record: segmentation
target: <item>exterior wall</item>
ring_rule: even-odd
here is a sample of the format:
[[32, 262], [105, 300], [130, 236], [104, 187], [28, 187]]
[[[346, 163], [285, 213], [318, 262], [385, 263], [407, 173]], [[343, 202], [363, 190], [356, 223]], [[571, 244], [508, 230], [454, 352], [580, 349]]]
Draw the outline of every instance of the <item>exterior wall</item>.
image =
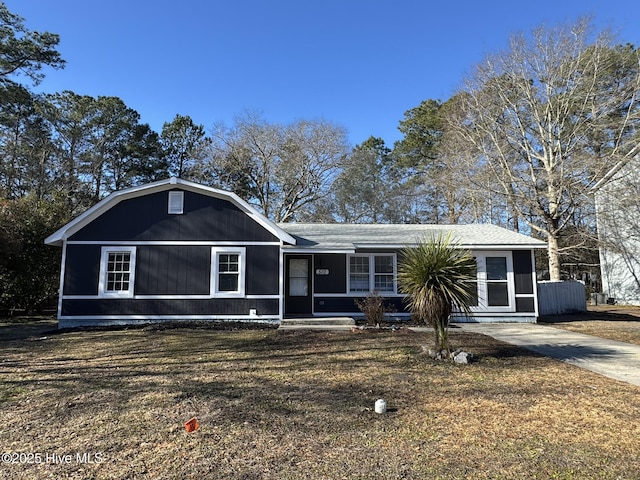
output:
[[[497, 311], [489, 309], [478, 309], [472, 317], [457, 316], [454, 321], [465, 322], [535, 322], [538, 315], [537, 310], [537, 296], [535, 278], [535, 267], [533, 254], [532, 250], [515, 250], [502, 253], [510, 254], [512, 269], [510, 273], [511, 284], [509, 288], [512, 293], [512, 307], [507, 311]], [[356, 295], [347, 293], [347, 254], [339, 254], [315, 254], [315, 270], [322, 269], [330, 271], [328, 275], [320, 275], [314, 274], [314, 290], [313, 313], [318, 316], [362, 315], [354, 301], [364, 299], [365, 295]], [[392, 316], [408, 317], [410, 315], [405, 306], [402, 294], [384, 295], [386, 305], [392, 306], [395, 311]], [[399, 253], [399, 251], [388, 250], [372, 251], [366, 253]]]
[[640, 305], [640, 201], [640, 159], [636, 158], [628, 163], [613, 176], [611, 180], [596, 192], [597, 227], [600, 244], [600, 259], [602, 278], [602, 289], [606, 296], [615, 299], [615, 303]]
[[278, 299], [251, 299], [243, 298], [230, 300], [212, 298], [208, 299], [183, 297], [179, 299], [163, 299], [159, 298], [149, 299], [71, 299], [63, 302], [62, 317], [76, 317], [89, 320], [97, 324], [103, 319], [117, 319], [127, 317], [134, 320], [157, 319], [177, 320], [184, 319], [199, 319], [203, 320], [212, 319], [241, 319], [249, 316], [249, 311], [254, 308], [261, 312], [265, 312], [265, 317], [270, 311], [273, 316], [278, 314]]
[[[83, 325], [101, 325], [172, 320], [247, 319], [270, 322], [280, 319], [280, 279], [281, 257], [279, 240], [229, 201], [184, 191], [184, 214], [167, 214], [168, 191], [122, 201], [70, 237], [63, 247], [62, 291], [59, 306], [59, 328]], [[103, 247], [109, 246], [135, 247], [135, 280], [131, 298], [105, 298], [99, 291], [100, 264]], [[242, 295], [220, 296], [211, 292], [212, 247], [231, 247], [244, 248], [244, 290]]]
[[[329, 275], [318, 275], [314, 273], [314, 294], [313, 309], [316, 316], [362, 315], [356, 304], [356, 300], [362, 300], [367, 296], [347, 293], [347, 264], [348, 258], [347, 254], [337, 253], [331, 254], [314, 254], [315, 270], [322, 269], [329, 270]], [[393, 295], [384, 295], [386, 304], [392, 307], [399, 314], [408, 315], [403, 303], [403, 295], [397, 294]], [[397, 250], [374, 250], [358, 251], [358, 253], [397, 253]]]
[[[123, 200], [102, 213], [63, 241], [63, 260], [59, 314], [60, 326], [97, 325], [174, 320], [203, 320], [214, 319], [277, 322], [284, 314], [285, 299], [285, 253], [280, 239], [229, 200], [184, 190], [184, 207], [179, 214], [168, 214], [169, 189]], [[367, 281], [349, 277], [349, 255], [345, 253], [307, 253], [296, 249], [298, 256], [311, 256], [312, 312], [316, 316], [361, 315], [355, 301], [366, 297], [366, 293], [349, 293], [349, 287]], [[493, 252], [494, 256], [508, 255], [509, 306], [497, 309], [479, 308], [468, 321], [535, 321], [537, 311], [532, 250], [516, 250], [507, 252]], [[121, 248], [134, 264], [132, 288], [107, 289], [101, 285], [101, 268], [106, 268], [106, 247]], [[231, 250], [240, 251], [243, 265], [242, 288], [229, 295], [228, 289], [218, 289], [217, 259], [224, 256]], [[394, 306], [397, 315], [407, 317], [402, 295], [397, 293], [383, 294], [388, 304]], [[393, 254], [399, 259], [399, 249], [366, 249], [357, 251], [355, 255]], [[370, 276], [370, 289], [377, 282], [389, 285], [390, 279]], [[492, 252], [479, 252], [487, 257]]]
[[168, 190], [156, 193], [121, 201], [70, 237], [69, 241], [101, 241], [105, 243], [115, 241], [201, 241], [210, 242], [233, 241], [256, 242], [278, 242], [277, 238], [243, 212], [228, 200], [217, 198], [184, 190], [184, 214], [167, 214]]

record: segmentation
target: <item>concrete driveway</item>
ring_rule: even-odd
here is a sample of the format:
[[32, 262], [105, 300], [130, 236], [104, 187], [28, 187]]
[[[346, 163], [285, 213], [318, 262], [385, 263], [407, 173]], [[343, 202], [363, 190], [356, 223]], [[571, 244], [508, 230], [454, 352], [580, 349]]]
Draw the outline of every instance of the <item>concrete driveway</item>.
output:
[[567, 331], [549, 326], [537, 324], [498, 324], [456, 323], [464, 331], [478, 333], [490, 336], [498, 340], [536, 352], [600, 374], [608, 377], [635, 385], [640, 387], [640, 346]]

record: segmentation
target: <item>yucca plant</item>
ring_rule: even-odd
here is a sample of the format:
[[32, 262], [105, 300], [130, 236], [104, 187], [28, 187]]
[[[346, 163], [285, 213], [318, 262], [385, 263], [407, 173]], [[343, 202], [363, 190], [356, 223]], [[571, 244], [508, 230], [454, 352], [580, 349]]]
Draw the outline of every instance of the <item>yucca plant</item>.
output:
[[477, 269], [475, 260], [470, 253], [453, 243], [450, 235], [440, 235], [432, 239], [419, 242], [417, 246], [403, 249], [398, 270], [398, 282], [399, 290], [406, 295], [406, 303], [411, 312], [421, 321], [433, 326], [435, 334], [435, 345], [437, 349], [449, 352], [448, 331], [451, 312], [456, 308], [468, 315], [472, 314], [469, 308], [476, 302], [476, 275]]

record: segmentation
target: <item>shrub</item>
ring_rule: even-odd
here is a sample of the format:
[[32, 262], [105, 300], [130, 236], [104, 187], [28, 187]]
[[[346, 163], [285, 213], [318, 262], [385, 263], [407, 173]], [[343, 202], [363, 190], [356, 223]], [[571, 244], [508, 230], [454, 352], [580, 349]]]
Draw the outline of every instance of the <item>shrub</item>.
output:
[[384, 320], [385, 314], [393, 311], [393, 308], [385, 305], [385, 299], [376, 290], [366, 296], [364, 299], [356, 299], [355, 304], [364, 315], [368, 325], [373, 326], [380, 325]]

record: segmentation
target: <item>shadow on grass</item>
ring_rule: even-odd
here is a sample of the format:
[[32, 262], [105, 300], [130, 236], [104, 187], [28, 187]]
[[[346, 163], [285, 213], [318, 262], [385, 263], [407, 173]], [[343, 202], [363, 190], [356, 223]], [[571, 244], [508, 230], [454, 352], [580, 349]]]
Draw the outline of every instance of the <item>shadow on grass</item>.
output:
[[[224, 422], [271, 423], [290, 416], [304, 425], [306, 416], [313, 413], [329, 417], [332, 410], [338, 409], [356, 416], [367, 414], [376, 399], [388, 393], [389, 377], [399, 364], [414, 367], [418, 347], [406, 347], [403, 342], [391, 337], [322, 333], [278, 334], [274, 332], [228, 332], [175, 330], [159, 332], [87, 332], [64, 334], [36, 344], [18, 341], [12, 343], [0, 365], [0, 404], [5, 390], [4, 400], [20, 395], [41, 398], [58, 418], [70, 418], [77, 414], [89, 415], [98, 409], [120, 412], [150, 404], [144, 410], [161, 410], [180, 419], [193, 413], [211, 419], [223, 411]], [[406, 381], [396, 381], [407, 389], [413, 384], [408, 376]]]
[[603, 347], [586, 346], [575, 344], [543, 344], [539, 345], [531, 345], [526, 347], [542, 355], [550, 357], [558, 360], [567, 361], [573, 361], [597, 359], [602, 360], [619, 356], [620, 352], [614, 349]]
[[637, 314], [625, 312], [624, 310], [611, 309], [613, 310], [579, 312], [577, 313], [570, 313], [562, 315], [542, 316], [538, 318], [538, 323], [547, 324], [584, 321], [604, 321], [619, 322], [623, 321], [628, 322], [640, 322], [640, 318]]
[[451, 336], [452, 346], [468, 349], [479, 357], [478, 365], [461, 367], [450, 363], [436, 362], [421, 354], [421, 345], [432, 341], [432, 335], [425, 333], [397, 334], [353, 334], [344, 332], [278, 331], [149, 330], [134, 330], [63, 333], [38, 342], [19, 340], [8, 342], [0, 368], [0, 394], [5, 390], [7, 399], [24, 395], [41, 398], [45, 409], [64, 419], [80, 414], [89, 415], [97, 409], [123, 413], [132, 410], [164, 412], [171, 423], [180, 424], [183, 418], [196, 414], [210, 423], [259, 423], [269, 425], [290, 418], [302, 427], [313, 414], [335, 428], [333, 411], [354, 419], [369, 416], [376, 398], [403, 398], [403, 405], [391, 405], [399, 415], [425, 395], [432, 385], [448, 384], [460, 371], [460, 390], [491, 398], [503, 386], [462, 380], [477, 368], [491, 376], [512, 370], [531, 369], [547, 361], [538, 354], [476, 334], [457, 332]]
[[57, 320], [52, 317], [17, 317], [6, 319], [0, 319], [0, 342], [7, 341], [24, 340], [36, 337], [40, 337], [57, 333], [56, 329], [58, 324]]

